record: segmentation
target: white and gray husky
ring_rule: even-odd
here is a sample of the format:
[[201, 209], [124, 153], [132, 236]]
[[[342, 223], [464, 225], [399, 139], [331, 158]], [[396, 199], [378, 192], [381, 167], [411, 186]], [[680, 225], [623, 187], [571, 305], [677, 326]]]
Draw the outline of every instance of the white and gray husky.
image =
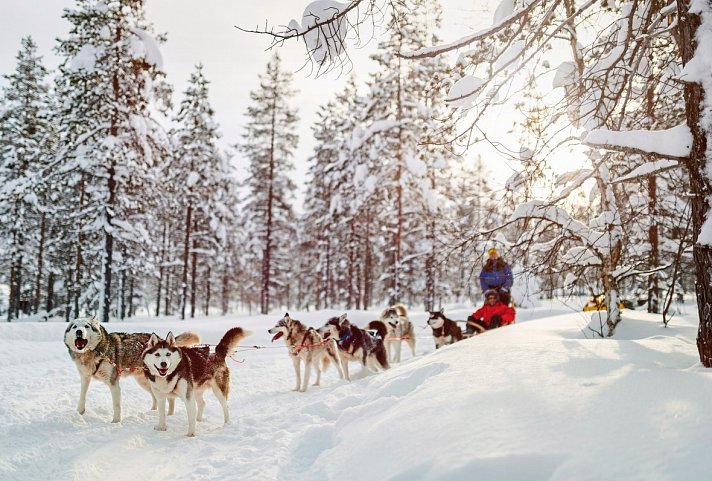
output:
[[145, 375], [154, 394], [158, 400], [159, 420], [155, 430], [166, 431], [166, 399], [180, 397], [185, 404], [188, 418], [188, 429], [187, 436], [194, 436], [196, 421], [202, 421], [205, 402], [203, 395], [206, 390], [211, 389], [220, 403], [223, 410], [225, 425], [229, 422], [228, 400], [230, 384], [230, 372], [225, 360], [243, 339], [251, 334], [238, 326], [227, 331], [217, 345], [214, 353], [210, 354], [207, 349], [186, 347], [179, 346], [172, 333], [168, 334], [166, 340], [160, 339], [155, 333], [151, 335], [148, 345], [142, 356]]
[[397, 304], [386, 309], [381, 313], [380, 320], [386, 325], [388, 332], [385, 343], [389, 356], [389, 361], [394, 362], [400, 362], [401, 358], [401, 348], [402, 342], [406, 342], [410, 346], [413, 357], [415, 355], [415, 337], [413, 324], [409, 320], [406, 307], [401, 304]]
[[[156, 409], [156, 400], [144, 375], [141, 356], [152, 334], [140, 333], [107, 332], [95, 316], [88, 319], [77, 319], [69, 323], [64, 335], [64, 341], [80, 375], [81, 387], [77, 410], [79, 414], [84, 414], [86, 406], [86, 397], [90, 382], [94, 378], [106, 383], [111, 391], [113, 407], [113, 422], [121, 422], [121, 395], [119, 381], [123, 374], [133, 376], [139, 384], [152, 395], [152, 409]], [[176, 342], [183, 346], [195, 345], [201, 341], [197, 333], [187, 332], [176, 337]], [[171, 403], [169, 415], [173, 413], [173, 407]]]
[[[299, 321], [291, 318], [287, 312], [284, 317], [272, 328], [268, 332], [273, 335], [272, 342], [284, 336], [284, 341], [288, 349], [294, 368], [296, 380], [294, 391], [305, 392], [308, 387], [312, 367], [316, 370], [317, 375], [314, 386], [319, 386], [321, 373], [333, 361], [342, 380], [344, 377], [338, 353], [338, 348], [334, 339], [324, 339], [316, 329], [306, 326]], [[304, 377], [301, 376], [301, 363], [304, 363]]]

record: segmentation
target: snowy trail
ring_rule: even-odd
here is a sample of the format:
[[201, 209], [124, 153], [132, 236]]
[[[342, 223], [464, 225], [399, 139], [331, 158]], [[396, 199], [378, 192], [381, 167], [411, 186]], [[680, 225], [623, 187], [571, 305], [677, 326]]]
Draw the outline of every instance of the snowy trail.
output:
[[[703, 479], [712, 468], [712, 459], [705, 455], [712, 418], [712, 375], [697, 364], [694, 323], [678, 318], [680, 324], [664, 330], [654, 317], [632, 311], [621, 326], [618, 339], [586, 339], [579, 314], [552, 308], [522, 312], [517, 324], [435, 351], [423, 313], [411, 314], [419, 333], [415, 358], [405, 351], [405, 360], [388, 371], [348, 383], [340, 380], [332, 367], [322, 376], [322, 386], [300, 393], [290, 391], [294, 385], [292, 366], [280, 340], [271, 345], [268, 330], [281, 316], [265, 316], [199, 319], [185, 322], [163, 319], [108, 324], [108, 330], [159, 332], [194, 330], [213, 345], [229, 327], [239, 325], [255, 332], [242, 344], [270, 347], [236, 354], [244, 363], [229, 361], [232, 372], [230, 408], [232, 423], [223, 427], [221, 409], [211, 394], [206, 394], [206, 421], [198, 424], [196, 438], [186, 438], [187, 420], [181, 401], [176, 403], [176, 414], [168, 419], [168, 432], [154, 432], [157, 414], [150, 411], [150, 397], [131, 379], [122, 381], [123, 417], [121, 424], [112, 424], [109, 388], [94, 381], [89, 390], [87, 411], [82, 417], [75, 411], [79, 390], [79, 378], [62, 342], [65, 323], [0, 325], [0, 478], [4, 481], [94, 481], [101, 478], [122, 481], [256, 480], [323, 481], [339, 480], [444, 481], [498, 480], [557, 481], [614, 479], [623, 481], [649, 479], [677, 481]], [[319, 325], [337, 311], [292, 314], [308, 324]], [[359, 325], [373, 319], [374, 312], [348, 314]], [[450, 313], [459, 319], [466, 311]]]

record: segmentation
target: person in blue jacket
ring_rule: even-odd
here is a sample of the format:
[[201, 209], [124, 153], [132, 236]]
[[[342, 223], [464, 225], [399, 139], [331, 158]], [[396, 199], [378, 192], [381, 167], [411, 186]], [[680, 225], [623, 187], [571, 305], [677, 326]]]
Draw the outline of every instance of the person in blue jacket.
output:
[[513, 275], [510, 266], [500, 257], [496, 248], [491, 248], [487, 251], [488, 257], [479, 275], [480, 283], [483, 292], [490, 290], [495, 290], [499, 293], [500, 301], [506, 305], [509, 305], [511, 300], [510, 291], [513, 284]]

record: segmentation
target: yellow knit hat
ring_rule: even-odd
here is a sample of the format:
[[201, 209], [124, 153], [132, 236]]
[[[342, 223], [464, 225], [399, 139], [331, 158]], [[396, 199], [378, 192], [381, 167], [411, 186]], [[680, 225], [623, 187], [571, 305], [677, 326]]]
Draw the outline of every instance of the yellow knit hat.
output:
[[487, 254], [490, 255], [494, 254], [499, 255], [499, 254], [496, 248], [493, 247], [493, 248], [488, 249]]

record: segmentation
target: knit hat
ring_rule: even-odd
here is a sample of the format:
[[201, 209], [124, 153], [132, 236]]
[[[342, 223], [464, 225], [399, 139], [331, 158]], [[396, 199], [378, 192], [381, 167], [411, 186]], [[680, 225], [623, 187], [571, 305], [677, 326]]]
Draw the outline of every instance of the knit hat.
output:
[[492, 247], [493, 248], [488, 249], [487, 254], [490, 255], [494, 254], [499, 255], [499, 254], [496, 248]]
[[497, 290], [493, 289], [489, 289], [485, 291], [484, 294], [485, 299], [489, 298], [487, 297], [493, 296], [497, 298], [498, 301], [499, 299], [499, 294]]

